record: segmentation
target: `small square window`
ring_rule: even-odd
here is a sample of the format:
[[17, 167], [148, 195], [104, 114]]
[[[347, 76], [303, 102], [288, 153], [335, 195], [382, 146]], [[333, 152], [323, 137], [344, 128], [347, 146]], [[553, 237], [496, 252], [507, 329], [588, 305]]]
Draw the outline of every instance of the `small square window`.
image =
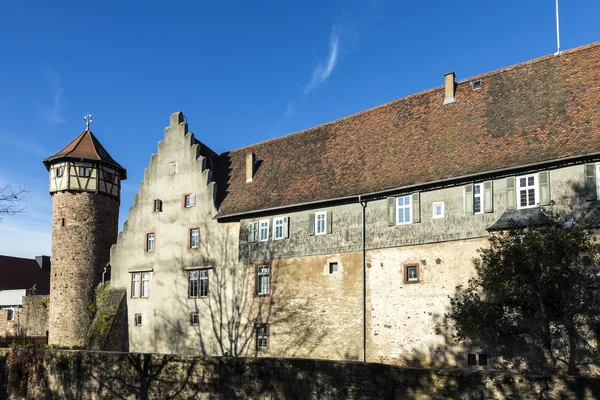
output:
[[191, 314], [191, 325], [194, 326], [198, 326], [199, 324], [199, 313], [196, 312]]
[[257, 324], [255, 329], [256, 333], [256, 351], [264, 351], [268, 349], [269, 339], [269, 324]]
[[153, 233], [149, 233], [147, 234], [146, 251], [150, 252], [154, 251], [155, 247], [155, 234]]
[[329, 274], [333, 274], [338, 272], [338, 263], [336, 262], [330, 262], [329, 265]]
[[63, 176], [64, 168], [62, 167], [57, 167], [55, 170], [55, 177], [61, 177]]
[[135, 314], [134, 320], [135, 326], [142, 326], [142, 314]]
[[184, 196], [184, 207], [187, 208], [194, 207], [196, 204], [196, 195], [194, 194], [189, 194]]
[[190, 248], [194, 249], [199, 247], [199, 228], [191, 228], [189, 232], [190, 237], [189, 238], [189, 244]]
[[161, 212], [162, 210], [162, 201], [159, 199], [155, 199], [153, 202], [153, 211], [156, 212]]
[[444, 208], [444, 202], [436, 202], [434, 203], [433, 204], [433, 218], [444, 218], [445, 211]]
[[81, 177], [90, 177], [91, 175], [91, 168], [89, 167], [82, 167], [80, 166], [78, 171], [78, 175]]
[[467, 356], [467, 365], [470, 366], [477, 366], [477, 355], [473, 353], [469, 353]]
[[168, 165], [168, 174], [171, 175], [175, 175], [177, 172], [177, 166], [176, 162], [170, 162]]
[[406, 266], [405, 267], [405, 283], [415, 283], [419, 281], [418, 270], [418, 265], [408, 265]]

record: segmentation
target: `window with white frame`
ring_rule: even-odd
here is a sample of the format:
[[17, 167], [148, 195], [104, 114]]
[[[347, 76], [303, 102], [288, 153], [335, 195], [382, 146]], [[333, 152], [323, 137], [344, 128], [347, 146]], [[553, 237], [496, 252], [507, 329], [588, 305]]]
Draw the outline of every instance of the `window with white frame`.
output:
[[445, 211], [444, 208], [444, 202], [434, 202], [433, 205], [433, 218], [444, 218]]
[[315, 234], [317, 235], [322, 234], [326, 234], [327, 232], [327, 212], [323, 211], [324, 212], [319, 212], [315, 213]]
[[145, 298], [149, 297], [150, 279], [150, 273], [148, 272], [143, 272], [141, 278], [142, 278], [141, 287], [141, 297], [145, 297]]
[[13, 321], [15, 317], [14, 315], [15, 313], [13, 308], [8, 308], [7, 311], [7, 320], [9, 321]]
[[257, 265], [256, 295], [270, 295], [270, 265]]
[[536, 206], [539, 202], [539, 195], [537, 174], [532, 174], [534, 175], [530, 175], [519, 177], [517, 177], [517, 200], [518, 208], [525, 208], [532, 207]]
[[187, 208], [194, 207], [196, 204], [196, 195], [194, 194], [188, 194], [184, 196], [184, 207]]
[[208, 270], [200, 270], [199, 279], [200, 279], [199, 292], [199, 297], [207, 297], [209, 293], [209, 279]]
[[273, 228], [273, 238], [274, 240], [283, 239], [284, 237], [284, 217], [277, 217], [279, 218], [274, 218], [273, 223], [274, 227]]
[[190, 248], [198, 248], [199, 246], [199, 228], [191, 228], [189, 232], [190, 237], [189, 238], [189, 244]]
[[397, 209], [396, 216], [397, 220], [396, 222], [398, 225], [403, 224], [408, 224], [412, 222], [411, 199], [411, 194], [406, 196], [398, 197], [396, 199], [396, 205]]
[[483, 208], [483, 198], [484, 196], [483, 185], [484, 184], [480, 183], [478, 184], [474, 184], [473, 187], [473, 210], [474, 214], [478, 214], [483, 213], [484, 209]]
[[140, 297], [140, 284], [141, 274], [139, 273], [134, 273], [132, 274], [131, 283], [131, 296], [132, 298], [136, 298]]
[[596, 195], [599, 200], [600, 198], [600, 163], [597, 163], [596, 166], [596, 171], [595, 175], [596, 179]]
[[203, 297], [207, 297], [209, 292], [209, 279], [208, 270], [195, 270], [189, 272], [188, 297], [193, 298]]
[[55, 177], [61, 177], [63, 175], [63, 171], [64, 171], [63, 167], [57, 167], [55, 170]]
[[170, 162], [168, 165], [168, 173], [169, 175], [173, 175], [177, 173], [177, 166], [176, 162]]
[[91, 168], [89, 167], [82, 167], [80, 166], [78, 171], [78, 175], [82, 177], [87, 177], [91, 176]]
[[153, 233], [149, 233], [145, 236], [147, 236], [146, 249], [149, 252], [154, 251], [155, 247], [155, 234]]
[[269, 324], [257, 324], [255, 329], [256, 331], [256, 351], [263, 351], [268, 349]]
[[266, 241], [268, 240], [269, 228], [269, 220], [262, 220], [260, 221], [259, 222], [259, 241]]

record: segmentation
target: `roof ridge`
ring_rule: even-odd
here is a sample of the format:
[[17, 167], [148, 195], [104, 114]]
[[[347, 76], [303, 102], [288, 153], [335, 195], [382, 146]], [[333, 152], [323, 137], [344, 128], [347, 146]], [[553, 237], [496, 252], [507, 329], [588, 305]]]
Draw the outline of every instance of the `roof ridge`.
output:
[[[220, 155], [227, 153], [234, 152], [269, 142], [287, 138], [292, 135], [301, 134], [314, 130], [368, 113], [381, 108], [387, 107], [398, 102], [405, 101], [414, 97], [426, 95], [439, 90], [443, 90], [444, 86], [440, 85], [420, 92], [415, 93], [363, 110], [357, 112], [346, 116], [311, 127], [277, 137], [254, 143], [234, 149], [229, 150], [219, 154]], [[600, 41], [563, 51], [559, 54], [549, 54], [519, 63], [500, 68], [486, 73], [476, 75], [457, 81], [457, 84], [463, 84], [476, 78], [478, 79], [495, 75], [557, 57], [559, 57], [577, 52], [586, 50], [600, 45]]]
[[98, 158], [102, 159], [102, 157], [98, 152], [96, 148], [97, 146], [101, 146], [103, 147], [93, 133], [93, 132], [88, 129], [85, 129], [87, 130], [83, 133], [85, 134], [85, 132], [89, 132], [90, 136], [90, 138], [92, 141], [92, 147], [94, 152]]

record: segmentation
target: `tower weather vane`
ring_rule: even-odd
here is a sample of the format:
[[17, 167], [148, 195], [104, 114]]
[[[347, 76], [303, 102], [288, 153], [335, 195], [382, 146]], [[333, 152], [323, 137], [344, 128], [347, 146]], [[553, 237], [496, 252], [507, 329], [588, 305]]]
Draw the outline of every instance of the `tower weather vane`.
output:
[[84, 119], [86, 123], [86, 130], [89, 130], [89, 127], [92, 121], [92, 115], [88, 113], [84, 117]]

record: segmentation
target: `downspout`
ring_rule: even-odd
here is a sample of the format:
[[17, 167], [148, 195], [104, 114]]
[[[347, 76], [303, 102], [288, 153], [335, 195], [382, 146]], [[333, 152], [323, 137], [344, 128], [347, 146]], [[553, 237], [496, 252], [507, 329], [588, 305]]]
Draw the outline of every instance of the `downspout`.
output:
[[107, 271], [107, 267], [104, 267], [104, 269], [102, 275], [102, 285], [104, 288], [105, 278], [105, 274]]
[[362, 278], [362, 295], [363, 315], [362, 338], [363, 362], [367, 362], [367, 312], [367, 303], [366, 260], [366, 210], [367, 202], [362, 199], [359, 194], [358, 200], [362, 208]]

